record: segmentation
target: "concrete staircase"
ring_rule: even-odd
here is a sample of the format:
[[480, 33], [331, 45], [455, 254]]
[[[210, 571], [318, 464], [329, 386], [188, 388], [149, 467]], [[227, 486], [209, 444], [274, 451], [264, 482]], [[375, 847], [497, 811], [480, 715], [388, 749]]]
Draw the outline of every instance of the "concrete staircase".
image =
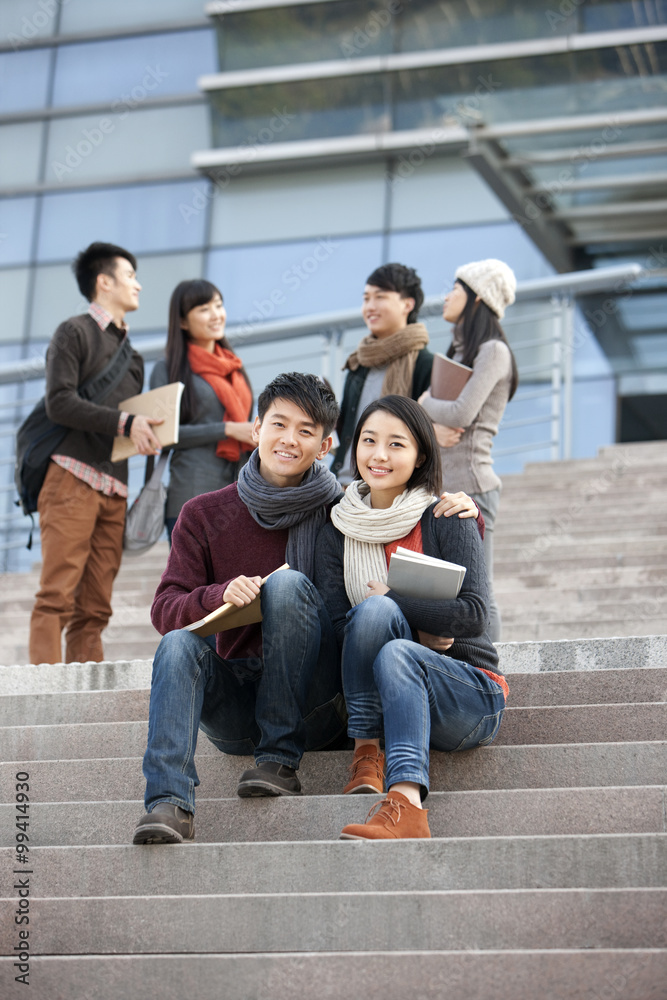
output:
[[[363, 820], [375, 798], [341, 796], [349, 753], [307, 754], [300, 772], [306, 794], [298, 799], [238, 800], [235, 781], [249, 759], [222, 757], [203, 736], [198, 747], [197, 841], [193, 845], [132, 847], [131, 835], [142, 808], [141, 756], [145, 747], [150, 661], [0, 668], [0, 737], [3, 749], [0, 816], [2, 868], [0, 994], [4, 998], [29, 996], [37, 1000], [122, 1000], [137, 997], [164, 1000], [286, 1000], [320, 998], [495, 1000], [664, 1000], [667, 980], [667, 857], [665, 777], [667, 773], [667, 636], [501, 645], [500, 652], [512, 694], [496, 744], [459, 754], [432, 754], [429, 805], [433, 840], [389, 843], [340, 842], [342, 824]], [[29, 880], [29, 994], [14, 979], [19, 930], [13, 916], [22, 906], [16, 879]], [[16, 863], [17, 775], [29, 774], [29, 865]]]
[[503, 618], [503, 641], [659, 634], [667, 632], [667, 441], [604, 447], [596, 459], [527, 465], [522, 475], [503, 477], [503, 492], [495, 536], [495, 592]]

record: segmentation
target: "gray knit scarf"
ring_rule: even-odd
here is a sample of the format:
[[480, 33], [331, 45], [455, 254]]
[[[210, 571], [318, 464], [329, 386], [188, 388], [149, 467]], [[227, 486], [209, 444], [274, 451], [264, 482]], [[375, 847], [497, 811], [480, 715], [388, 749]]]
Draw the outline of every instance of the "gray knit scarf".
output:
[[255, 449], [247, 462], [240, 470], [237, 485], [238, 495], [255, 521], [262, 527], [268, 530], [289, 529], [286, 559], [292, 569], [298, 570], [312, 580], [314, 571], [314, 556], [317, 533], [326, 521], [328, 507], [343, 494], [341, 488], [333, 473], [317, 462], [307, 471], [299, 485], [295, 487], [275, 487], [263, 478], [260, 472], [259, 451]]

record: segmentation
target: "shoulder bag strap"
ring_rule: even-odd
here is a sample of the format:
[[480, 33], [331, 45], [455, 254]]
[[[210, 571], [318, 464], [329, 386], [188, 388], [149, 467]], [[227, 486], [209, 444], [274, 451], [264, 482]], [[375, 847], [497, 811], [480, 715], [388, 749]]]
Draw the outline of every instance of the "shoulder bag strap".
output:
[[83, 398], [98, 403], [103, 402], [118, 385], [128, 370], [132, 359], [132, 349], [129, 339], [126, 335], [119, 348], [101, 371], [88, 379], [78, 388], [77, 392]]

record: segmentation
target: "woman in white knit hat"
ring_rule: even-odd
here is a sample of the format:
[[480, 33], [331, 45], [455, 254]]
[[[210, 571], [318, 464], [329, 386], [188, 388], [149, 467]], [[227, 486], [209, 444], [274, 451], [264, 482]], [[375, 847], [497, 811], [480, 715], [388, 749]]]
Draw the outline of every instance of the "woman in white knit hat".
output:
[[510, 267], [500, 260], [488, 259], [463, 265], [456, 270], [454, 287], [444, 300], [443, 318], [454, 324], [453, 339], [446, 356], [473, 369], [472, 374], [456, 400], [448, 401], [434, 399], [428, 390], [418, 399], [433, 422], [437, 440], [440, 446], [444, 480], [443, 489], [464, 491], [473, 497], [484, 515], [486, 526], [484, 545], [488, 576], [491, 590], [489, 635], [494, 642], [500, 639], [501, 623], [498, 608], [492, 593], [493, 569], [493, 528], [499, 505], [501, 481], [492, 468], [491, 447], [506, 405], [517, 389], [518, 375], [515, 360], [499, 321], [515, 299], [516, 279]]

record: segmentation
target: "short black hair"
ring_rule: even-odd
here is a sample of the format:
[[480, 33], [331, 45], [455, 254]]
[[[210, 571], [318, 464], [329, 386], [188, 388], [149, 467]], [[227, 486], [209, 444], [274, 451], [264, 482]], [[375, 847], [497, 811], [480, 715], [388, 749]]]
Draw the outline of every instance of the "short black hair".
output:
[[419, 312], [424, 300], [424, 295], [420, 278], [414, 269], [398, 263], [389, 263], [375, 269], [367, 279], [366, 284], [386, 290], [398, 292], [402, 298], [414, 298], [416, 304], [406, 319], [408, 324], [417, 322]]
[[315, 423], [323, 428], [323, 439], [329, 436], [338, 419], [339, 407], [334, 394], [329, 385], [321, 378], [312, 374], [294, 372], [279, 374], [264, 389], [258, 399], [258, 415], [261, 422], [270, 406], [276, 399], [286, 399], [304, 411]]
[[97, 276], [102, 273], [113, 276], [115, 271], [115, 259], [120, 257], [127, 260], [136, 272], [137, 266], [136, 258], [127, 250], [113, 244], [101, 242], [93, 242], [84, 250], [79, 253], [72, 265], [79, 289], [84, 297], [89, 301], [93, 300], [96, 290]]
[[387, 395], [372, 402], [365, 408], [358, 421], [354, 433], [351, 448], [352, 467], [357, 480], [361, 479], [356, 462], [356, 452], [362, 428], [370, 415], [379, 410], [384, 411], [400, 419], [406, 426], [416, 441], [420, 454], [424, 456], [424, 462], [415, 468], [406, 488], [413, 489], [422, 486], [429, 490], [435, 495], [439, 495], [442, 488], [442, 470], [440, 452], [436, 439], [432, 423], [423, 408], [413, 399], [398, 395]]

